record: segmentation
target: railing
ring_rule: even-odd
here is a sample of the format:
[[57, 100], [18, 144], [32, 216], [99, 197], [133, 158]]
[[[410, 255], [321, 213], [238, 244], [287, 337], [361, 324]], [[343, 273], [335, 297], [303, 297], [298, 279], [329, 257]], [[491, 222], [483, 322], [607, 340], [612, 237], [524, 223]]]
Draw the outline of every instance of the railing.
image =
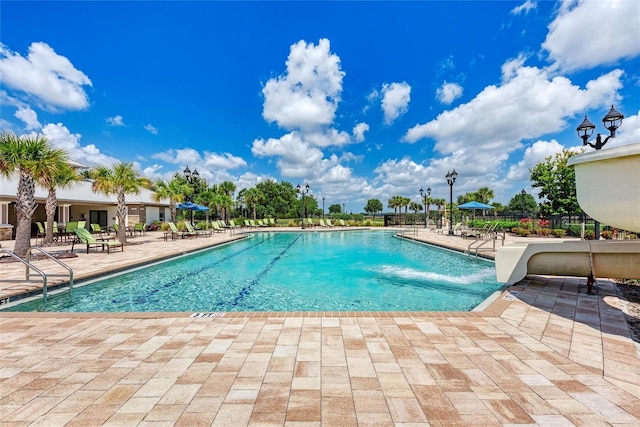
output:
[[[484, 234], [480, 234], [467, 248], [467, 255], [471, 257], [471, 251], [475, 249], [475, 257], [477, 259], [480, 248], [490, 241], [492, 242], [492, 251], [495, 252], [496, 251], [495, 242], [496, 240], [500, 239], [503, 247], [504, 245], [505, 237], [505, 233], [503, 229], [501, 236], [498, 231], [491, 231]], [[481, 243], [476, 246], [473, 246], [479, 242]]]
[[412, 233], [414, 237], [418, 235], [418, 227], [414, 225], [414, 226], [403, 229], [397, 233], [398, 235], [403, 236], [408, 232], [412, 232]]
[[[72, 294], [73, 286], [74, 282], [73, 273], [72, 269], [66, 264], [61, 261], [40, 247], [38, 246], [33, 246], [28, 249], [25, 257], [28, 262], [26, 265], [26, 278], [28, 281], [29, 275], [30, 262], [31, 252], [35, 249], [48, 258], [52, 260], [64, 268], [69, 272], [69, 293]], [[50, 275], [48, 276], [64, 276], [62, 275]]]
[[[43, 298], [46, 303], [47, 299], [47, 275], [42, 271], [28, 262], [28, 261], [20, 257], [13, 252], [7, 249], [0, 248], [0, 252], [6, 253], [12, 257], [16, 259], [27, 266], [27, 273], [29, 268], [31, 268], [39, 274], [43, 279]], [[29, 280], [29, 274], [27, 274], [26, 280]]]

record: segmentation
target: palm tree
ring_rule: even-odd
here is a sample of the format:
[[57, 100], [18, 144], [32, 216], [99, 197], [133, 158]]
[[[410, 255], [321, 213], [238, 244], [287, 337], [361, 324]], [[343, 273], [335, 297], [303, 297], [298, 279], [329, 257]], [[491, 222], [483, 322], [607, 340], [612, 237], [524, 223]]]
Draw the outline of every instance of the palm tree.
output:
[[[446, 201], [444, 198], [434, 198], [432, 201], [432, 203], [436, 205], [438, 213], [438, 216], [440, 216], [440, 212], [443, 206], [445, 206], [447, 202]], [[441, 222], [441, 227], [442, 225], [442, 220]]]
[[4, 176], [9, 177], [15, 173], [19, 174], [18, 188], [15, 207], [16, 215], [16, 238], [13, 252], [20, 257], [25, 257], [30, 247], [32, 217], [37, 207], [35, 200], [35, 183], [36, 177], [41, 176], [45, 170], [54, 168], [55, 160], [64, 154], [59, 150], [51, 149], [45, 136], [35, 136], [27, 135], [19, 137], [10, 132], [0, 134], [0, 173]]
[[[476, 194], [482, 203], [488, 204], [490, 200], [494, 197], [494, 191], [487, 187], [481, 187], [476, 193]], [[486, 211], [484, 208], [482, 211], [483, 219], [485, 219], [486, 215]]]
[[176, 174], [171, 180], [167, 182], [159, 180], [155, 183], [152, 189], [153, 193], [151, 197], [156, 203], [164, 199], [169, 199], [170, 217], [172, 222], [176, 221], [176, 209], [177, 204], [184, 202], [188, 196], [192, 193], [193, 189], [186, 181]]
[[409, 208], [414, 211], [414, 224], [416, 224], [417, 211], [422, 210], [423, 206], [419, 203], [414, 201], [411, 201], [409, 204]]
[[53, 225], [57, 204], [57, 189], [68, 188], [81, 179], [76, 170], [66, 162], [66, 157], [61, 151], [59, 159], [52, 161], [51, 168], [43, 172], [38, 178], [39, 184], [48, 190], [47, 200], [45, 205], [46, 219], [47, 224], [44, 244], [48, 245], [53, 243]]
[[253, 206], [253, 219], [256, 220], [256, 206], [263, 201], [264, 195], [256, 188], [249, 188], [244, 194], [244, 198], [247, 204]]
[[408, 214], [408, 210], [411, 199], [403, 197], [401, 197], [401, 206], [405, 208], [405, 215], [404, 220], [405, 218], [405, 225], [406, 223]]
[[224, 220], [229, 220], [229, 210], [233, 205], [233, 195], [236, 189], [236, 185], [229, 181], [223, 181], [218, 188], [222, 193], [226, 195], [230, 198], [232, 202], [231, 207], [226, 204], [224, 206], [225, 216]]
[[430, 209], [430, 205], [434, 203], [434, 199], [425, 195], [425, 196], [423, 199], [424, 205], [426, 208], [426, 219], [425, 224], [428, 224], [429, 218]]
[[116, 213], [120, 226], [118, 230], [118, 239], [124, 244], [126, 244], [126, 225], [125, 221], [127, 212], [125, 194], [130, 193], [137, 194], [144, 181], [133, 167], [133, 163], [128, 163], [122, 162], [110, 168], [103, 166], [94, 169], [91, 174], [93, 179], [92, 187], [93, 191], [102, 193], [108, 195], [115, 194], [117, 197], [117, 209]]

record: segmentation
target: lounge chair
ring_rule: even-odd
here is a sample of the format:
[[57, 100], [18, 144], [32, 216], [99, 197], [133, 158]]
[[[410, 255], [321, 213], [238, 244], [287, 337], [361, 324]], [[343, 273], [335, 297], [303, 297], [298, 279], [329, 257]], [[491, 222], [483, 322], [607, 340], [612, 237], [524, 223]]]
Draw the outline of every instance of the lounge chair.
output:
[[214, 221], [213, 223], [212, 221], [212, 230], [210, 230], [211, 234], [213, 231], [220, 233], [221, 232], [225, 232], [225, 229], [221, 228], [219, 224], [219, 223]]
[[[167, 222], [168, 226], [169, 224], [172, 240], [177, 236], [180, 236], [181, 238], [190, 237], [197, 237], [197, 234], [194, 230], [193, 232], [187, 231], [182, 231], [178, 230], [177, 226], [172, 222]], [[165, 240], [167, 240], [166, 237], [167, 237], [165, 234]]]
[[120, 247], [123, 252], [124, 246], [122, 242], [116, 240], [114, 241], [105, 240], [99, 239], [101, 240], [96, 239], [88, 230], [82, 228], [75, 228], [74, 232], [78, 238], [73, 240], [72, 245], [71, 252], [73, 253], [75, 243], [79, 243], [86, 244], [86, 252], [88, 255], [90, 247], [101, 247], [103, 252], [105, 247], [107, 248], [107, 253], [110, 253], [110, 249]]
[[328, 227], [334, 227], [334, 226], [331, 221], [331, 220], [327, 218], [326, 220], [325, 218], [325, 222], [327, 226]]
[[342, 219], [337, 220], [339, 221], [339, 225], [343, 227], [347, 227], [349, 225]]
[[[213, 233], [211, 229], [204, 229], [202, 230], [198, 229], [194, 229], [192, 225], [190, 223], [186, 222], [185, 221], [185, 226], [187, 230], [187, 232], [191, 233], [195, 233], [196, 238], [197, 237], [202, 235], [203, 236], [211, 236]], [[215, 221], [211, 223], [214, 227], [218, 224]]]
[[136, 223], [133, 230], [134, 236], [135, 234], [136, 233], [140, 233], [141, 236], [143, 236], [145, 232], [146, 227], [146, 223]]
[[321, 219], [319, 219], [319, 224], [318, 224], [319, 226], [325, 228], [323, 227], [327, 227], [326, 226], [325, 220]]
[[38, 238], [41, 238], [41, 243], [45, 241], [44, 240], [46, 233], [45, 229], [42, 223], [40, 222], [36, 222], [37, 227], [38, 229], [36, 232], [36, 243]]
[[110, 234], [105, 230], [103, 230], [99, 224], [95, 224], [91, 223], [90, 226], [92, 234], [97, 235], [101, 237], [105, 234]]
[[77, 228], [86, 229], [86, 221], [78, 221], [77, 224]]

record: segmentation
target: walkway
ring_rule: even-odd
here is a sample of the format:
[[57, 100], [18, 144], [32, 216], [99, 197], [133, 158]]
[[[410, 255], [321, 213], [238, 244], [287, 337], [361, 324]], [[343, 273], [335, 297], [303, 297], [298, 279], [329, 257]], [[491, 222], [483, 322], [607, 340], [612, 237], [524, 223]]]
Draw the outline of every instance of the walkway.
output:
[[[192, 313], [0, 313], [0, 425], [212, 425], [229, 426], [256, 425], [318, 426], [379, 425], [467, 425], [640, 425], [640, 361], [638, 345], [631, 340], [612, 282], [599, 280], [599, 295], [590, 296], [578, 291], [581, 278], [530, 278], [510, 288], [483, 311], [467, 313], [452, 312], [346, 313], [222, 313], [209, 317], [191, 317]], [[168, 242], [150, 234], [144, 244], [127, 246], [123, 254], [83, 254], [68, 261], [77, 263], [79, 277], [144, 258], [184, 252], [225, 238], [221, 235], [207, 238]], [[462, 239], [421, 231], [417, 237], [457, 246]], [[0, 264], [3, 279], [7, 268], [10, 264]]]

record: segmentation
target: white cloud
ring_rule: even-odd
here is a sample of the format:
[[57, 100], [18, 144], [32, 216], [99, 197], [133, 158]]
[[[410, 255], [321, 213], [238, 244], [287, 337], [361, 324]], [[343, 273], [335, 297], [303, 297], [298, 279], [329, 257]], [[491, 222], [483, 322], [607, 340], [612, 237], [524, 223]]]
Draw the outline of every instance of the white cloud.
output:
[[348, 144], [352, 142], [349, 134], [332, 128], [322, 132], [307, 132], [301, 134], [302, 139], [310, 145], [313, 146], [319, 147], [340, 146]]
[[514, 8], [510, 11], [511, 14], [516, 15], [523, 13], [527, 14], [529, 11], [535, 9], [537, 6], [537, 1], [527, 0], [524, 3]]
[[61, 123], [55, 124], [47, 124], [42, 129], [42, 133], [53, 147], [62, 149], [66, 151], [71, 159], [79, 163], [89, 167], [100, 166], [110, 166], [120, 162], [119, 159], [105, 155], [93, 144], [83, 146], [80, 142], [81, 134], [73, 134]]
[[408, 106], [410, 99], [411, 86], [405, 82], [399, 83], [395, 82], [390, 84], [383, 84], [382, 89], [382, 95], [383, 97], [381, 107], [384, 113], [384, 120], [385, 124], [390, 124], [400, 116], [408, 111]]
[[42, 125], [39, 123], [36, 112], [30, 108], [25, 106], [26, 107], [19, 107], [14, 116], [24, 122], [26, 130], [35, 130], [40, 129]]
[[640, 2], [636, 1], [617, 0], [599, 1], [571, 0], [564, 0], [554, 20], [549, 26], [549, 32], [542, 46], [548, 53], [550, 59], [556, 66], [563, 70], [568, 71], [595, 67], [599, 65], [612, 64], [621, 59], [635, 57], [640, 55]]
[[342, 80], [345, 74], [340, 68], [340, 58], [336, 55], [330, 53], [330, 41], [321, 38], [317, 46], [312, 43], [307, 43], [303, 40], [291, 46], [289, 56], [286, 63], [286, 74], [269, 80], [265, 85], [262, 91], [264, 96], [263, 117], [269, 122], [275, 122], [281, 127], [289, 130], [298, 129], [307, 129], [312, 130], [323, 126], [330, 125], [333, 121], [342, 90]]
[[164, 152], [156, 153], [150, 157], [161, 160], [167, 163], [188, 166], [194, 165], [202, 163], [202, 157], [198, 151], [190, 148], [183, 149], [171, 149]]
[[554, 139], [555, 140], [547, 141], [539, 140], [526, 149], [521, 161], [511, 166], [508, 171], [505, 179], [511, 181], [526, 181], [530, 179], [530, 170], [548, 157], [554, 156], [557, 153], [561, 152], [565, 147]]
[[622, 87], [620, 70], [615, 70], [587, 83], [586, 88], [581, 89], [566, 78], [560, 76], [551, 78], [547, 71], [532, 67], [522, 67], [517, 69], [507, 67], [509, 74], [501, 86], [488, 86], [471, 101], [441, 114], [429, 123], [417, 125], [407, 131], [403, 140], [412, 144], [422, 138], [433, 138], [437, 140], [435, 149], [444, 154], [451, 153], [461, 149], [471, 150], [476, 153], [480, 150], [501, 153], [509, 152], [517, 148], [520, 140], [537, 138], [541, 135], [561, 130], [567, 125], [566, 119], [589, 108], [607, 103], [614, 103], [618, 98], [617, 91]]
[[436, 94], [438, 101], [444, 104], [448, 105], [461, 96], [463, 92], [463, 88], [459, 85], [455, 83], [448, 83], [445, 81], [441, 87], [436, 90]]
[[118, 116], [110, 117], [106, 118], [105, 120], [109, 126], [110, 126], [116, 127], [125, 126], [122, 115], [116, 115]]
[[92, 86], [91, 81], [84, 73], [76, 69], [66, 57], [59, 55], [46, 43], [35, 42], [30, 45], [27, 57], [23, 57], [18, 53], [10, 51], [4, 44], [0, 43], [0, 72], [4, 84], [18, 91], [23, 92], [40, 100], [43, 108], [54, 110], [58, 108], [76, 110], [82, 110], [89, 106], [88, 97], [83, 86]]
[[204, 161], [206, 166], [209, 167], [226, 170], [230, 169], [234, 169], [240, 167], [247, 166], [246, 161], [240, 157], [235, 156], [229, 153], [218, 154], [216, 153], [205, 152]]
[[158, 135], [158, 130], [153, 125], [149, 124], [148, 124], [144, 126], [144, 129], [148, 131], [149, 132], [154, 135]]
[[268, 140], [260, 139], [254, 140], [251, 151], [255, 155], [259, 157], [270, 157], [274, 156], [278, 157], [277, 164], [283, 177], [296, 178], [308, 178], [312, 175], [314, 175], [314, 171], [323, 157], [323, 153], [317, 148], [311, 146], [302, 140], [300, 133], [296, 132], [291, 132], [279, 138], [269, 138]]
[[352, 130], [353, 137], [356, 142], [361, 142], [365, 140], [365, 132], [369, 131], [369, 126], [367, 123], [361, 122], [354, 126], [353, 131]]

